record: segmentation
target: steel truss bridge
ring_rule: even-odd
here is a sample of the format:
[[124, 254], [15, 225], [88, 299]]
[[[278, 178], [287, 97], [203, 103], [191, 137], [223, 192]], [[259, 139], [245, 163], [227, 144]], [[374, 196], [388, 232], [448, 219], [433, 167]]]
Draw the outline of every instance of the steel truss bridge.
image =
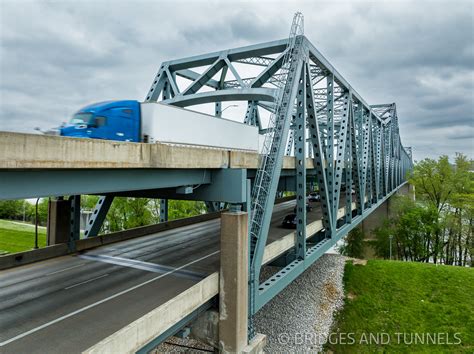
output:
[[[412, 167], [411, 155], [401, 144], [396, 107], [395, 103], [369, 105], [318, 51], [306, 37], [297, 34], [302, 31], [302, 20], [295, 19], [292, 28], [293, 32], [289, 39], [207, 54], [163, 63], [156, 76], [146, 98], [150, 102], [160, 100], [164, 103], [184, 107], [207, 103], [215, 103], [215, 115], [221, 117], [223, 101], [247, 101], [249, 105], [243, 122], [260, 127], [260, 131], [275, 140], [275, 131], [269, 132], [262, 124], [259, 108], [282, 117], [280, 143], [272, 145], [267, 154], [272, 154], [276, 167], [265, 175], [270, 196], [265, 201], [257, 222], [260, 233], [251, 235], [250, 256], [250, 314], [253, 314], [272, 298], [338, 240], [346, 234], [405, 181], [406, 174]], [[296, 160], [297, 240], [293, 260], [269, 280], [260, 283], [259, 278], [264, 248], [281, 170], [282, 156], [294, 154]], [[306, 201], [308, 173], [305, 165], [307, 155], [314, 159], [314, 177], [321, 193], [324, 231], [325, 238], [316, 243], [308, 243], [306, 232]], [[261, 67], [260, 74], [246, 77], [237, 70], [236, 65]], [[254, 215], [259, 212], [254, 183], [253, 206], [246, 206]], [[191, 81], [183, 91], [178, 88], [177, 76]], [[352, 185], [355, 190], [355, 210], [352, 209]], [[287, 95], [287, 101], [278, 100], [280, 91]], [[340, 219], [337, 214], [340, 207], [344, 207], [344, 216]], [[203, 66], [205, 70], [200, 74], [192, 69]], [[232, 73], [232, 79], [227, 79], [228, 72]], [[341, 188], [344, 184], [346, 190], [341, 194]], [[202, 93], [204, 87], [211, 88]]]
[[[138, 144], [107, 141], [89, 141], [19, 134], [0, 133], [0, 199], [69, 196], [71, 219], [66, 252], [84, 251], [88, 244], [96, 246], [106, 243], [98, 235], [114, 197], [119, 196], [157, 198], [161, 200], [162, 221], [166, 224], [168, 199], [205, 200], [210, 211], [217, 211], [226, 203], [230, 210], [249, 211], [248, 246], [248, 340], [255, 336], [252, 319], [256, 312], [358, 224], [406, 183], [404, 178], [412, 168], [411, 150], [402, 146], [395, 103], [369, 105], [302, 33], [297, 22], [293, 22], [293, 34], [286, 39], [169, 61], [162, 63], [146, 97], [146, 102], [158, 102], [185, 108], [208, 103], [215, 105], [216, 120], [222, 116], [222, 103], [228, 101], [243, 101], [248, 105], [243, 122], [257, 127], [267, 138], [262, 154], [159, 144]], [[274, 239], [271, 222], [276, 200], [285, 190], [295, 192], [297, 229], [281, 239]], [[149, 338], [143, 347], [130, 349], [146, 351], [181, 328], [198, 313], [209, 306], [209, 299], [205, 299], [162, 331]], [[85, 233], [85, 240], [79, 240], [80, 194], [95, 194], [101, 196]], [[312, 186], [318, 186], [321, 202], [316, 204], [319, 221], [311, 220], [305, 206], [306, 197]], [[268, 279], [260, 280], [262, 266], [271, 260], [281, 270]], [[11, 339], [2, 337], [2, 345], [7, 349]]]

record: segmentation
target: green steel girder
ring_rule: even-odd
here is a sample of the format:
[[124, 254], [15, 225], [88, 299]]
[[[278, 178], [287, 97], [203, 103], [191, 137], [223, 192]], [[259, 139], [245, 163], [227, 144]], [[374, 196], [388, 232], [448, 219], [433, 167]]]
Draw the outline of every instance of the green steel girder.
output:
[[256, 312], [260, 309], [269, 301], [280, 292], [295, 279], [306, 269], [311, 265], [329, 249], [332, 245], [330, 239], [324, 238], [324, 239], [306, 251], [304, 259], [299, 258], [293, 261], [284, 267], [282, 269], [259, 285], [258, 291], [258, 295], [256, 298], [255, 306]]
[[101, 228], [112, 203], [115, 196], [112, 195], [108, 196], [101, 196], [97, 202], [91, 215], [84, 231], [84, 238], [94, 237], [98, 235]]
[[279, 69], [281, 68], [286, 51], [283, 51], [280, 55], [269, 64], [257, 77], [253, 79], [250, 85], [250, 87], [260, 87], [264, 85], [268, 80], [272, 78], [272, 76], [276, 74]]
[[306, 199], [306, 145], [306, 114], [305, 110], [306, 104], [306, 97], [305, 93], [306, 83], [305, 67], [304, 64], [301, 68], [300, 78], [298, 88], [298, 92], [296, 96], [297, 107], [295, 119], [294, 139], [295, 143], [296, 184], [296, 220], [297, 224], [296, 231], [296, 249], [295, 251], [297, 259], [304, 260], [306, 253], [306, 222], [307, 218]]
[[310, 76], [309, 63], [306, 63], [306, 103], [307, 117], [310, 136], [310, 141], [311, 141], [314, 153], [314, 161], [321, 200], [320, 206], [321, 204], [323, 218], [322, 219], [323, 225], [326, 231], [326, 235], [329, 236], [332, 229], [332, 211], [330, 207], [329, 197], [329, 193], [325, 163], [323, 148], [321, 141], [322, 137], [317, 119], [316, 118], [316, 114], [312, 81]]
[[140, 198], [170, 199], [203, 201], [214, 202], [241, 203], [245, 202], [246, 198], [245, 182], [247, 177], [247, 171], [244, 169], [222, 169], [206, 171], [203, 175], [204, 179], [210, 181], [206, 183], [201, 183], [185, 184], [185, 186], [190, 186], [194, 184], [192, 188], [192, 193], [184, 194], [180, 193], [175, 187], [160, 187], [152, 189], [145, 189], [130, 191], [113, 192], [112, 194], [116, 196], [122, 196]]
[[[264, 204], [258, 207], [265, 211], [262, 219], [256, 222], [262, 230], [258, 237], [250, 235], [254, 241], [251, 250], [253, 273], [254, 282], [258, 282], [263, 255], [263, 251], [265, 247], [269, 229], [271, 216], [281, 170], [285, 147], [290, 125], [291, 111], [287, 109], [277, 113], [284, 116], [282, 123], [277, 129], [282, 131], [282, 137], [277, 144], [272, 144], [271, 148], [275, 155], [273, 160], [274, 166], [271, 177], [265, 174], [262, 178], [270, 184], [264, 188], [268, 188], [268, 197], [265, 199]], [[295, 75], [288, 90], [288, 102], [295, 102], [299, 77]], [[289, 69], [294, 71], [299, 74], [303, 65], [303, 61], [299, 60]], [[253, 207], [251, 212], [256, 213]], [[257, 174], [256, 180], [259, 179]]]
[[333, 232], [336, 226], [336, 219], [334, 211], [338, 207], [334, 204], [338, 204], [338, 200], [336, 193], [334, 175], [334, 142], [335, 138], [334, 125], [334, 74], [329, 74], [326, 80], [327, 82], [326, 105], [326, 132], [327, 134], [325, 148], [326, 173], [328, 192], [328, 203], [331, 207], [331, 215], [333, 216], [331, 220], [331, 237], [333, 236]]
[[362, 183], [362, 154], [362, 150], [358, 135], [357, 134], [357, 128], [359, 125], [355, 122], [359, 119], [362, 119], [362, 109], [359, 105], [357, 112], [353, 112], [351, 119], [350, 125], [349, 130], [350, 128], [351, 146], [352, 153], [351, 155], [352, 161], [351, 165], [352, 169], [353, 180], [355, 181], [354, 186], [356, 197], [356, 206], [357, 214], [360, 215], [363, 211], [364, 200], [363, 196]]
[[164, 222], [168, 221], [168, 199], [166, 199], [160, 198], [160, 212], [159, 216], [160, 218], [160, 222]]
[[364, 211], [364, 213], [352, 219], [352, 222], [346, 224], [342, 227], [338, 229], [332, 239], [324, 238], [306, 251], [305, 259], [296, 259], [288, 264], [272, 276], [261, 283], [258, 288], [258, 295], [255, 299], [254, 307], [256, 312], [280, 292], [326, 252], [338, 241], [346, 235], [390, 197], [407, 182], [405, 182], [394, 190]]
[[352, 188], [353, 184], [352, 171], [352, 163], [351, 159], [353, 155], [352, 154], [352, 136], [351, 131], [353, 115], [353, 108], [352, 95], [348, 94], [350, 98], [347, 115], [347, 119], [345, 139], [346, 140], [345, 144], [344, 161], [344, 173], [345, 195], [345, 223], [352, 223]]
[[196, 93], [200, 89], [219, 71], [226, 65], [224, 58], [218, 58], [215, 63], [214, 63], [201, 74], [197, 79], [193, 81], [191, 85], [183, 91], [182, 95], [187, 95]]
[[249, 101], [248, 103], [246, 115], [244, 121], [244, 123], [250, 125], [258, 127], [260, 131], [262, 129], [262, 125], [260, 119], [259, 111], [258, 110], [257, 101]]
[[[339, 208], [341, 185], [342, 178], [345, 161], [344, 162], [347, 136], [347, 128], [350, 117], [350, 107], [352, 100], [352, 95], [347, 92], [344, 96], [344, 106], [339, 129], [337, 133], [337, 138], [334, 142], [334, 148], [337, 148], [337, 153], [334, 158], [335, 162], [333, 173], [333, 191], [334, 193], [332, 203], [332, 215], [336, 215]], [[336, 228], [336, 224], [333, 224], [333, 231]], [[346, 186], [347, 190], [350, 186]]]
[[193, 185], [207, 185], [211, 183], [212, 174], [210, 170], [184, 169], [83, 169], [55, 170], [0, 170], [0, 180], [4, 182], [0, 184], [0, 200], [18, 199], [82, 194], [97, 194], [102, 195], [122, 191], [133, 191]]
[[165, 99], [162, 103], [168, 104], [180, 107], [186, 107], [201, 104], [218, 102], [229, 101], [252, 101], [273, 102], [275, 95], [275, 89], [263, 87], [261, 88], [249, 88], [245, 87], [240, 89], [227, 89], [205, 92], [198, 92], [194, 94], [184, 95], [179, 95], [170, 99]]

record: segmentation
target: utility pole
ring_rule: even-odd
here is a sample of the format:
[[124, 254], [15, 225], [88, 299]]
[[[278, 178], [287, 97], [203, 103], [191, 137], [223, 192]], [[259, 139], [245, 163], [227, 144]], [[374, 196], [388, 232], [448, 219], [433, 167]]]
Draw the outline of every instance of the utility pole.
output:
[[389, 235], [390, 244], [389, 245], [389, 254], [390, 256], [389, 255], [390, 258], [388, 259], [392, 260], [392, 243], [393, 235]]
[[35, 247], [33, 248], [37, 249], [39, 248], [38, 245], [38, 205], [40, 198], [37, 198], [35, 208]]

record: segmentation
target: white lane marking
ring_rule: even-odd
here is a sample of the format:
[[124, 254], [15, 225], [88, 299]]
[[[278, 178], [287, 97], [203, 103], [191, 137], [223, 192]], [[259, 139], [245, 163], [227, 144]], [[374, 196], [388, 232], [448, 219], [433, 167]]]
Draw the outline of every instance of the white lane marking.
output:
[[71, 269], [77, 268], [78, 267], [83, 266], [87, 263], [83, 263], [81, 264], [80, 264], [66, 268], [60, 270], [45, 274], [45, 276], [48, 276], [63, 272]]
[[141, 261], [133, 259], [129, 259], [121, 257], [115, 256], [104, 255], [100, 255], [100, 256], [105, 258], [121, 260], [129, 262], [138, 263], [136, 264], [152, 265], [152, 266], [157, 264]]
[[68, 287], [64, 288], [64, 290], [67, 290], [75, 287], [80, 285], [88, 283], [101, 278], [108, 276], [110, 274], [105, 274], [91, 279], [75, 284]]
[[87, 310], [95, 307], [101, 304], [125, 294], [129, 292], [137, 289], [159, 279], [171, 274], [188, 266], [203, 260], [221, 252], [219, 250], [186, 264], [166, 273], [165, 273], [129, 288], [103, 299], [67, 314], [28, 331], [11, 338], [5, 341], [0, 343], [0, 347], [4, 346], [38, 331], [48, 327], [70, 317], [83, 312]]
[[[86, 254], [84, 255], [80, 255], [77, 257], [84, 259], [107, 263], [132, 268], [153, 272], [158, 273], [165, 273], [169, 271], [174, 269], [174, 267], [141, 261], [119, 257], [104, 255], [90, 255]], [[194, 272], [185, 270], [179, 273], [184, 276], [202, 278], [206, 277], [202, 274]]]

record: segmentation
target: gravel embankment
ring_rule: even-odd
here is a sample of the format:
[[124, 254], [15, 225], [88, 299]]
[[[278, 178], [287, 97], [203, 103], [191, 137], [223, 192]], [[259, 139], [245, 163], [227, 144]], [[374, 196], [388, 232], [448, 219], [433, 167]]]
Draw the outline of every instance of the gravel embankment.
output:
[[[255, 317], [256, 331], [267, 335], [268, 343], [264, 351], [269, 353], [278, 352], [317, 352], [321, 350], [333, 325], [333, 318], [335, 314], [343, 305], [344, 296], [343, 287], [343, 276], [346, 257], [336, 254], [325, 254], [285, 289], [259, 311]], [[265, 269], [266, 272], [273, 273], [273, 269]]]
[[[336, 254], [325, 254], [286, 288], [259, 311], [255, 318], [255, 325], [257, 333], [267, 334], [267, 345], [264, 349], [266, 353], [275, 353], [290, 352], [304, 353], [321, 351], [333, 324], [334, 315], [343, 305], [344, 296], [343, 287], [343, 276], [346, 257]], [[171, 352], [176, 353], [202, 353], [213, 349], [197, 341], [187, 339], [169, 338], [166, 344], [162, 344], [156, 349], [155, 353]], [[276, 272], [279, 268], [264, 267], [261, 274], [267, 277]]]

